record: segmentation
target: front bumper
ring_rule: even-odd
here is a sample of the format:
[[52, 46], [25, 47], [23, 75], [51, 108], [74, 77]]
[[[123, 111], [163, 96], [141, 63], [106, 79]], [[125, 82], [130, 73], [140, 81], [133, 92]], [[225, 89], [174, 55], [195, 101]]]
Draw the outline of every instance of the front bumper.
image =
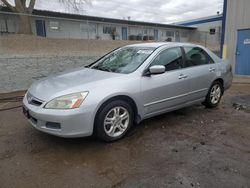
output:
[[43, 108], [44, 104], [40, 106], [36, 106], [28, 103], [27, 99], [25, 94], [23, 101], [23, 110], [26, 117], [33, 127], [40, 131], [57, 136], [64, 137], [80, 137], [89, 136], [93, 134], [94, 117], [95, 115], [94, 110], [91, 106], [85, 105], [81, 107], [76, 109], [62, 110], [47, 109]]

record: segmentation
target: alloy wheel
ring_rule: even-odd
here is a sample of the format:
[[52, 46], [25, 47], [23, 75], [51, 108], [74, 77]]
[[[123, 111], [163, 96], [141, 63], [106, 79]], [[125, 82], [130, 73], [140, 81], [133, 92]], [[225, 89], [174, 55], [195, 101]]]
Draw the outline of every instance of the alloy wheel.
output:
[[211, 90], [210, 95], [211, 102], [212, 104], [216, 104], [220, 101], [221, 93], [221, 87], [217, 84], [213, 86]]
[[130, 116], [128, 110], [123, 107], [119, 106], [111, 109], [107, 114], [104, 120], [104, 130], [108, 136], [109, 135], [111, 137], [118, 137], [126, 131], [128, 127], [130, 119]]

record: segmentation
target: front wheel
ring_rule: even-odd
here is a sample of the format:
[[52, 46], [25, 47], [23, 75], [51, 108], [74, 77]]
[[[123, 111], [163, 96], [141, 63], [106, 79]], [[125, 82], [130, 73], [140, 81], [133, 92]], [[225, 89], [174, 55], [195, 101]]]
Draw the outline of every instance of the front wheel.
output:
[[132, 107], [126, 102], [121, 100], [117, 100], [109, 103], [101, 108], [98, 112], [95, 122], [95, 132], [96, 136], [100, 139], [108, 142], [115, 141], [121, 139], [125, 135], [132, 125], [132, 124], [134, 120], [134, 115]]
[[217, 107], [221, 99], [223, 92], [223, 88], [221, 83], [217, 81], [215, 81], [210, 88], [205, 100], [204, 105], [209, 108], [212, 108]]

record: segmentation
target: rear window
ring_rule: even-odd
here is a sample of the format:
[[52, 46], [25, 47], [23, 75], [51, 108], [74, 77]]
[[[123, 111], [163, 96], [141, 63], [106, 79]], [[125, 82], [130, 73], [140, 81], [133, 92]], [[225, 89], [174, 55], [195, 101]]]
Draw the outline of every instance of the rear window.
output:
[[186, 61], [185, 62], [185, 67], [189, 67], [202, 65], [214, 63], [214, 62], [210, 56], [201, 48], [197, 47], [184, 47], [185, 57]]

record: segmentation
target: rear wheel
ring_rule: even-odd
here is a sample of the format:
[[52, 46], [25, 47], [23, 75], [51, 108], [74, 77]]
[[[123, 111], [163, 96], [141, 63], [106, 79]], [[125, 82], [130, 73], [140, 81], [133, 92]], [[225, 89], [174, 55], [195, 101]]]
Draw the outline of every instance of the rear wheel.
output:
[[105, 141], [109, 142], [118, 140], [125, 136], [125, 135], [132, 125], [132, 124], [134, 120], [134, 115], [133, 110], [129, 103], [126, 102], [121, 100], [117, 100], [109, 103], [101, 108], [98, 112], [95, 122], [95, 133], [98, 138]]
[[209, 108], [212, 108], [217, 107], [221, 99], [223, 93], [223, 89], [222, 85], [219, 81], [215, 81], [210, 88], [205, 100], [204, 105]]

